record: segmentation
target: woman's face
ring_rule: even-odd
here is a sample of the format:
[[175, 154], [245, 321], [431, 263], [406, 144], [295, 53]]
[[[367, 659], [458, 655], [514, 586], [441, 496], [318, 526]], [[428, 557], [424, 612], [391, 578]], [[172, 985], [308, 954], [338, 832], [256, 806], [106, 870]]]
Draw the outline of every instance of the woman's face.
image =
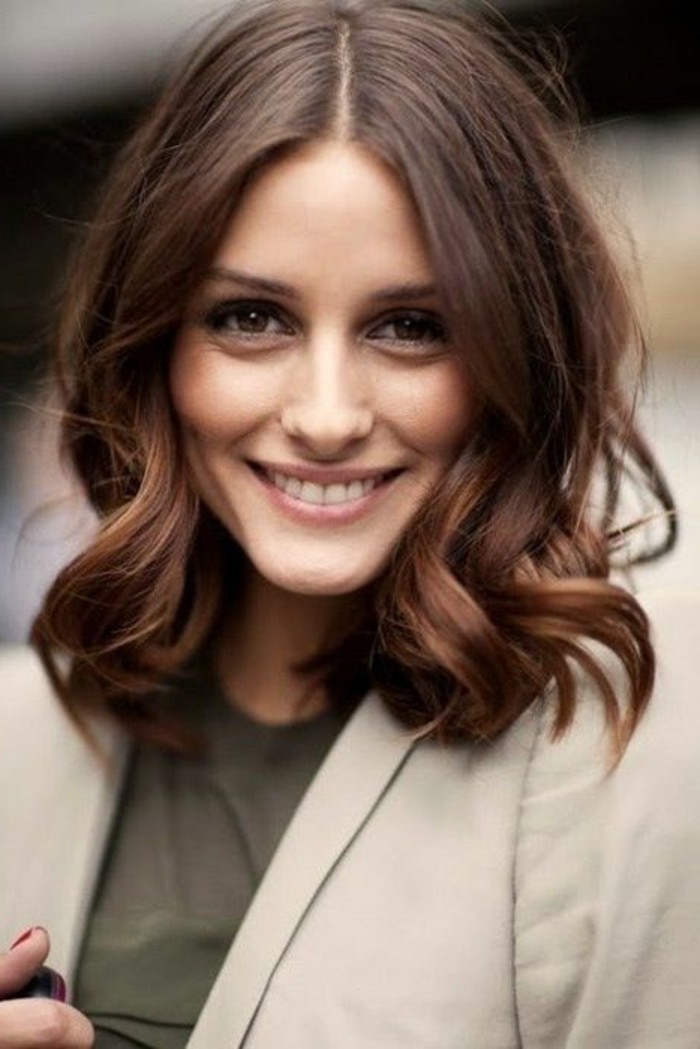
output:
[[255, 569], [275, 585], [297, 593], [335, 595], [353, 592], [377, 578], [407, 525], [462, 447], [474, 412], [470, 388], [450, 346], [439, 312], [429, 263], [414, 209], [395, 175], [369, 153], [353, 144], [316, 142], [267, 167], [249, 186], [225, 233], [206, 278], [191, 301], [173, 350], [171, 373], [171, 396], [182, 428], [191, 477], [200, 496], [244, 550]]

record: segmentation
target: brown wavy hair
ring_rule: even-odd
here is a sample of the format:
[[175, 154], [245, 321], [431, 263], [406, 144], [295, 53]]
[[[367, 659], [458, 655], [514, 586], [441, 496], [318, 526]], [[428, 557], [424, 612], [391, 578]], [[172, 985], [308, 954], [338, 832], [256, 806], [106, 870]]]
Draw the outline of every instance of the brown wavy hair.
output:
[[[333, 137], [363, 144], [396, 170], [419, 213], [446, 319], [482, 406], [477, 431], [402, 538], [357, 629], [312, 663], [337, 703], [353, 700], [372, 682], [395, 715], [418, 733], [446, 739], [493, 739], [552, 683], [557, 705], [556, 732], [564, 731], [575, 709], [579, 669], [596, 681], [619, 752], [647, 703], [655, 669], [647, 619], [633, 596], [610, 582], [611, 557], [629, 536], [618, 520], [623, 479], [652, 496], [668, 525], [657, 547], [626, 554], [628, 560], [650, 558], [673, 544], [673, 503], [655, 461], [634, 427], [619, 372], [627, 352], [644, 349], [627, 293], [591, 209], [568, 170], [559, 81], [515, 47], [508, 33], [450, 0], [243, 0], [210, 34], [172, 80], [119, 156], [98, 211], [75, 258], [64, 301], [54, 360], [63, 406], [62, 441], [101, 523], [93, 543], [57, 576], [31, 634], [68, 710], [83, 726], [89, 708], [107, 708], [134, 733], [169, 746], [183, 741], [157, 698], [165, 683], [207, 641], [241, 577], [240, 553], [190, 488], [168, 392], [168, 357], [186, 305], [247, 183], [262, 167], [302, 143]], [[610, 650], [625, 670], [629, 703], [622, 703], [602, 651]]]

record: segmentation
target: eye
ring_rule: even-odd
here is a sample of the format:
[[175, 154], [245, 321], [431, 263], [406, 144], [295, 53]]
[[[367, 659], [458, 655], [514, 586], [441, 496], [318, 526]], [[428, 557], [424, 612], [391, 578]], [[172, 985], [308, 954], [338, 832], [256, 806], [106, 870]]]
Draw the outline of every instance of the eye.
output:
[[293, 329], [282, 316], [278, 308], [268, 303], [249, 300], [238, 300], [218, 303], [207, 312], [204, 318], [205, 327], [216, 334], [250, 338], [293, 333]]
[[411, 310], [393, 314], [385, 318], [368, 332], [368, 338], [387, 342], [409, 349], [436, 351], [447, 342], [447, 333], [444, 325], [436, 315], [423, 311]]

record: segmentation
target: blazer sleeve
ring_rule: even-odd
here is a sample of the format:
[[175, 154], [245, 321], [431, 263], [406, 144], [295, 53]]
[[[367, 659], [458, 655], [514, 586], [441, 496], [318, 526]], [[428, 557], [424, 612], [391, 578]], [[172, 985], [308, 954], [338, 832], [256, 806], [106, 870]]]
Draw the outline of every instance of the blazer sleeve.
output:
[[601, 701], [584, 693], [571, 732], [560, 742], [552, 744], [544, 718], [524, 790], [515, 871], [515, 983], [522, 1049], [698, 1049], [700, 1042], [700, 698], [694, 664], [700, 645], [700, 595], [659, 594], [639, 597], [650, 617], [657, 656], [657, 678], [652, 701], [615, 772], [609, 773]]

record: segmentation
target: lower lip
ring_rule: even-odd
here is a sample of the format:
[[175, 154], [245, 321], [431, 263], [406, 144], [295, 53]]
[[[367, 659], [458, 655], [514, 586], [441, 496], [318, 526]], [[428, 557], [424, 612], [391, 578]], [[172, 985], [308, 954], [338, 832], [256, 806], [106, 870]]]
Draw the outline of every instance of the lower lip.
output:
[[317, 504], [307, 503], [291, 496], [279, 488], [262, 473], [250, 466], [251, 472], [276, 507], [294, 520], [304, 523], [321, 525], [328, 524], [349, 524], [360, 519], [379, 502], [393, 485], [397, 478], [396, 474], [380, 482], [366, 494], [354, 500], [338, 504]]

